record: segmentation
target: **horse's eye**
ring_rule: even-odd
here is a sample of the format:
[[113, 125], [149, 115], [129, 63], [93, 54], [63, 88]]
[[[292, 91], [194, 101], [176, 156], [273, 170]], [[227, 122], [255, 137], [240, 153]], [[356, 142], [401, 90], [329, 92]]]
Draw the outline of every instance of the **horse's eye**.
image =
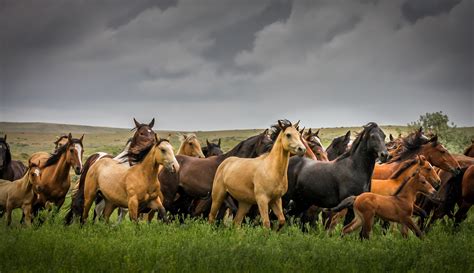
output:
[[166, 150], [164, 149], [160, 149], [162, 153], [166, 153]]
[[287, 139], [288, 138], [291, 138], [291, 134], [287, 133], [289, 134], [286, 134]]
[[190, 146], [193, 146], [193, 143], [189, 143]]
[[447, 152], [445, 150], [441, 150], [442, 155], [443, 154]]
[[74, 149], [70, 149], [71, 154], [73, 151], [74, 153]]

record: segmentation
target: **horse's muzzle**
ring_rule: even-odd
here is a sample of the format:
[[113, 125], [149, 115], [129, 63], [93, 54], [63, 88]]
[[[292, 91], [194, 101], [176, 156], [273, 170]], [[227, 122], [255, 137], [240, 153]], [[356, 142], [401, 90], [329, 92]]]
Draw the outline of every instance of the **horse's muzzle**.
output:
[[388, 152], [384, 151], [382, 153], [381, 151], [378, 155], [379, 160], [383, 163], [387, 162], [390, 158], [390, 154]]
[[80, 175], [82, 171], [81, 168], [82, 167], [75, 167], [74, 170], [76, 175]]

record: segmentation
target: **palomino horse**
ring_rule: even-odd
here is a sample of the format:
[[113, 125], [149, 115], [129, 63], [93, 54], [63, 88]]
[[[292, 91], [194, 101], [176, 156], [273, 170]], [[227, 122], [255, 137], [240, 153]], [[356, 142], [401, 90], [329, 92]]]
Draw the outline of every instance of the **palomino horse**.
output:
[[[358, 196], [351, 196], [345, 199], [337, 206], [331, 210], [336, 211], [353, 206], [356, 216], [354, 220], [343, 228], [343, 235], [351, 232], [362, 226], [360, 234], [361, 239], [368, 239], [372, 228], [375, 215], [387, 221], [396, 222], [410, 229], [416, 234], [416, 236], [421, 238], [423, 235], [421, 231], [412, 219], [414, 203], [416, 198], [417, 193], [423, 193], [428, 195], [432, 195], [436, 192], [432, 185], [418, 172], [416, 172], [400, 186], [394, 194], [389, 196], [381, 195], [369, 192], [363, 193]], [[403, 237], [407, 237], [407, 230], [403, 228], [401, 230]]]
[[458, 163], [445, 147], [438, 142], [438, 136], [433, 136], [432, 138], [428, 138], [419, 130], [402, 139], [400, 144], [397, 149], [392, 152], [393, 157], [387, 164], [376, 164], [373, 175], [375, 179], [386, 179], [390, 177], [393, 172], [397, 169], [399, 164], [408, 159], [412, 159], [419, 154], [424, 155], [425, 157], [432, 165], [454, 174], [459, 174], [460, 170], [460, 167]]
[[[135, 126], [133, 129], [135, 132], [132, 138], [128, 140], [125, 148], [120, 154], [114, 157], [104, 152], [95, 153], [89, 156], [84, 165], [84, 169], [81, 175], [79, 184], [77, 184], [72, 198], [71, 207], [65, 218], [65, 223], [70, 224], [75, 216], [81, 217], [83, 208], [78, 197], [77, 199], [74, 193], [77, 193], [79, 189], [79, 185], [83, 185], [84, 181], [89, 169], [94, 163], [103, 158], [112, 158], [121, 164], [127, 167], [131, 166], [132, 164], [129, 160], [130, 156], [135, 157], [148, 147], [155, 142], [155, 136], [152, 129], [154, 125], [155, 119], [153, 118], [150, 123], [147, 124], [138, 122], [134, 117], [133, 119]], [[96, 206], [94, 210], [94, 221], [97, 216], [101, 216], [103, 212], [105, 204], [102, 200], [101, 194], [98, 194], [96, 200], [95, 199]], [[119, 210], [119, 222], [121, 221], [126, 211], [125, 209], [121, 208]]]
[[184, 155], [201, 158], [204, 158], [205, 156], [202, 151], [202, 150], [201, 146], [195, 134], [184, 134], [179, 136], [181, 143], [177, 155]]
[[64, 202], [67, 193], [70, 187], [70, 178], [69, 173], [71, 166], [77, 175], [81, 173], [83, 165], [82, 166], [83, 146], [82, 142], [84, 135], [79, 139], [74, 139], [69, 132], [67, 143], [58, 149], [58, 151], [50, 156], [45, 156], [44, 152], [35, 153], [31, 156], [29, 161], [32, 162], [39, 160], [42, 174], [40, 179], [39, 179], [33, 183], [33, 190], [37, 196], [34, 206], [34, 212], [43, 207], [47, 201], [54, 203], [57, 207], [58, 210]]
[[329, 161], [327, 152], [322, 144], [321, 140], [319, 137], [319, 130], [317, 130], [314, 134], [311, 129], [311, 127], [308, 131], [303, 133], [302, 136], [304, 140], [305, 140], [312, 151], [315, 155], [318, 161]]
[[20, 178], [24, 175], [26, 171], [26, 166], [20, 161], [12, 160], [9, 144], [6, 142], [7, 136], [6, 134], [3, 138], [0, 138], [0, 179], [8, 180], [11, 181], [16, 180]]
[[350, 139], [351, 131], [349, 131], [343, 136], [339, 136], [341, 137], [334, 138], [330, 145], [327, 147], [326, 151], [328, 155], [328, 159], [331, 161], [335, 159], [339, 156], [345, 153], [349, 148]]
[[[312, 204], [321, 207], [333, 207], [340, 203], [346, 197], [364, 192], [370, 191], [372, 174], [376, 159], [378, 158], [382, 161], [387, 160], [388, 154], [384, 143], [385, 135], [376, 123], [368, 123], [358, 136], [352, 145], [351, 149], [333, 161], [326, 162], [309, 160], [305, 158], [297, 157], [291, 158], [288, 169], [288, 191], [284, 198], [285, 204], [289, 204], [292, 200], [293, 205], [288, 214], [297, 216], [308, 209]], [[353, 216], [349, 213], [346, 222]], [[308, 220], [302, 219], [303, 223]]]
[[260, 212], [264, 227], [270, 228], [269, 211], [269, 205], [278, 218], [280, 228], [285, 224], [285, 218], [283, 213], [281, 197], [286, 193], [288, 187], [287, 172], [290, 153], [296, 154], [300, 156], [306, 153], [306, 148], [301, 141], [301, 137], [297, 129], [297, 124], [294, 125], [288, 124], [283, 125], [281, 121], [278, 121], [279, 127], [278, 137], [269, 153], [253, 159], [247, 159], [231, 157], [223, 161], [217, 170], [214, 181], [212, 191], [212, 204], [209, 216], [209, 222], [214, 222], [218, 211], [227, 195], [228, 194], [239, 201], [238, 211], [233, 221], [238, 227], [253, 204], [257, 204]]
[[10, 225], [12, 219], [11, 215], [13, 209], [20, 208], [23, 210], [23, 214], [27, 225], [31, 224], [32, 203], [34, 199], [34, 194], [32, 190], [33, 183], [40, 179], [41, 171], [38, 163], [30, 163], [29, 168], [23, 177], [12, 182], [7, 180], [0, 180], [0, 218], [5, 210], [7, 217], [7, 225]]
[[221, 140], [219, 137], [218, 142], [219, 143], [213, 143], [208, 141], [208, 139], [206, 139], [206, 146], [202, 148], [202, 151], [205, 156], [205, 157], [218, 156], [223, 154], [223, 152], [221, 149]]
[[159, 166], [162, 165], [170, 172], [175, 172], [179, 170], [179, 165], [174, 155], [173, 148], [167, 139], [156, 139], [155, 144], [151, 145], [134, 158], [131, 157], [135, 164], [131, 167], [125, 166], [110, 158], [105, 158], [98, 161], [90, 168], [86, 176], [85, 180], [80, 180], [85, 184], [79, 186], [79, 191], [77, 196], [83, 204], [83, 212], [81, 222], [86, 223], [89, 211], [96, 194], [100, 189], [105, 201], [104, 217], [107, 223], [111, 213], [117, 207], [124, 207], [128, 208], [131, 220], [137, 222], [138, 218], [139, 208], [148, 208], [153, 211], [158, 210], [163, 217], [166, 217], [166, 213], [162, 203], [163, 197], [160, 190], [160, 183], [157, 178], [158, 174]]

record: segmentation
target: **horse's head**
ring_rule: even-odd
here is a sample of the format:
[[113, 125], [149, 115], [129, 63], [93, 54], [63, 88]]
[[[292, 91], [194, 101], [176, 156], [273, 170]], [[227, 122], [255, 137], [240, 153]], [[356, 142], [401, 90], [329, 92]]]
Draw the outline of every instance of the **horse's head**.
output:
[[425, 144], [421, 147], [421, 152], [426, 158], [429, 161], [435, 166], [452, 173], [457, 176], [461, 171], [461, 168], [459, 164], [456, 160], [442, 144], [438, 142], [438, 138], [436, 134]]
[[168, 171], [172, 173], [178, 172], [180, 167], [179, 164], [176, 159], [172, 145], [171, 145], [167, 139], [165, 139], [157, 138], [156, 134], [155, 133], [154, 156], [157, 163], [163, 165], [166, 169]]
[[6, 135], [2, 138], [0, 138], [0, 170], [3, 170], [7, 164], [11, 161], [11, 155], [9, 150], [9, 146], [7, 142], [6, 143], [7, 135]]
[[214, 156], [218, 156], [223, 154], [223, 152], [221, 149], [221, 140], [220, 137], [217, 144], [215, 143], [209, 142], [206, 138], [206, 148], [207, 152], [206, 157]]
[[271, 137], [268, 133], [268, 129], [265, 129], [258, 137], [257, 141], [255, 145], [255, 155], [257, 156], [261, 155], [270, 151], [272, 147], [274, 142]]
[[134, 118], [133, 120], [135, 124], [135, 127], [131, 130], [136, 130], [134, 135], [130, 144], [130, 150], [131, 152], [136, 154], [145, 149], [154, 143], [155, 139], [155, 134], [152, 129], [154, 125], [155, 119], [153, 118], [149, 124], [141, 123], [140, 123]]
[[382, 162], [386, 162], [389, 158], [389, 154], [385, 144], [385, 137], [386, 137], [384, 133], [377, 124], [372, 122], [363, 127], [365, 132], [367, 129], [367, 146], [368, 150], [374, 153], [378, 159]]
[[301, 136], [297, 129], [299, 122], [299, 120], [296, 124], [292, 125], [291, 122], [279, 120], [278, 124], [280, 131], [280, 136], [283, 149], [299, 156], [303, 156], [306, 152], [306, 149], [304, 145], [301, 140]]
[[202, 150], [201, 146], [195, 134], [184, 134], [180, 136], [181, 146], [180, 145], [180, 150], [183, 155], [186, 155], [194, 157], [203, 158], [205, 157], [202, 151]]
[[423, 193], [427, 195], [434, 195], [436, 192], [435, 188], [433, 187], [421, 173], [421, 172], [418, 171], [414, 173], [410, 179], [414, 179], [413, 180], [414, 183], [412, 184], [416, 191], [419, 192]]
[[351, 131], [347, 131], [345, 135], [334, 138], [333, 140], [326, 150], [328, 154], [329, 157], [333, 159], [340, 155], [341, 155], [346, 152], [349, 148], [350, 139], [351, 135]]
[[319, 130], [317, 130], [314, 134], [310, 128], [304, 135], [303, 133], [303, 138], [304, 138], [315, 155], [319, 161], [329, 161], [327, 152], [326, 151], [319, 137]]
[[59, 136], [57, 140], [53, 142], [55, 145], [54, 153], [58, 151], [58, 149], [67, 144], [68, 142], [68, 135], [64, 134], [64, 135]]
[[29, 161], [29, 172], [28, 170], [29, 176], [29, 181], [31, 184], [38, 185], [40, 180], [41, 180], [41, 176], [40, 161], [38, 160], [36, 161]]
[[80, 139], [74, 139], [71, 134], [70, 132], [68, 136], [68, 141], [66, 145], [65, 143], [66, 149], [66, 161], [72, 166], [74, 170], [77, 175], [81, 174], [83, 166], [82, 161], [83, 151], [84, 153], [82, 141], [84, 136], [83, 134]]
[[440, 178], [432, 166], [426, 159], [423, 155], [419, 155], [417, 159], [418, 161], [420, 173], [431, 185], [435, 186], [439, 186], [441, 182]]

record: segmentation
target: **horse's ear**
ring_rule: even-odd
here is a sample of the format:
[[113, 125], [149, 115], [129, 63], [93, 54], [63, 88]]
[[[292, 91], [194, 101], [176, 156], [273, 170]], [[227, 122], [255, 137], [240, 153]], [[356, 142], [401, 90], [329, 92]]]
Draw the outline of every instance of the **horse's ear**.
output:
[[315, 134], [314, 132], [314, 136], [319, 137], [319, 134], [320, 130], [319, 128], [316, 132]]
[[135, 128], [137, 128], [141, 125], [140, 124], [134, 117], [133, 119], [135, 126]]
[[84, 137], [84, 133], [80, 138], [79, 141], [80, 139], [80, 143], [82, 143]]
[[170, 140], [172, 135], [170, 134], [172, 133], [169, 133], [166, 139], [169, 143]]
[[[268, 129], [269, 131], [268, 127], [267, 130], [266, 128], [262, 134], [263, 135], [269, 134], [268, 133]], [[473, 141], [474, 141], [474, 140], [473, 139]]]
[[71, 141], [72, 139], [72, 135], [70, 132], [68, 135], [68, 140]]
[[438, 135], [437, 134], [433, 136], [429, 141], [429, 142], [433, 142], [431, 143], [436, 144], [438, 140]]
[[184, 142], [186, 139], [186, 135], [182, 134], [179, 134], [178, 137], [181, 142]]
[[345, 139], [350, 139], [351, 131], [349, 131], [351, 130], [347, 131], [346, 136], [345, 134]]
[[421, 125], [418, 131], [419, 134], [422, 134], [423, 132], [423, 128]]
[[299, 132], [302, 136], [303, 135], [305, 128], [305, 127]]
[[394, 141], [394, 138], [392, 134], [389, 134], [389, 139], [390, 141]]
[[299, 126], [300, 120], [298, 120], [294, 125], [295, 128], [298, 128]]
[[155, 144], [158, 144], [159, 142], [159, 140], [157, 134], [156, 133], [154, 134], [155, 140]]
[[206, 145], [209, 146], [210, 146], [210, 143], [206, 137]]
[[[221, 147], [221, 138], [219, 138], [218, 141], [218, 146]], [[268, 129], [267, 128], [267, 130], [268, 130]]]
[[313, 129], [309, 128], [308, 133], [308, 135], [312, 135], [312, 130]]
[[283, 127], [284, 128], [282, 123], [281, 120], [278, 120], [278, 124], [281, 130], [282, 129], [283, 131]]
[[[4, 140], [6, 143], [7, 135], [8, 134], [5, 134], [4, 136]], [[474, 140], [473, 141], [474, 143]]]
[[151, 128], [153, 128], [155, 122], [155, 118], [153, 118], [149, 124], [148, 126]]

